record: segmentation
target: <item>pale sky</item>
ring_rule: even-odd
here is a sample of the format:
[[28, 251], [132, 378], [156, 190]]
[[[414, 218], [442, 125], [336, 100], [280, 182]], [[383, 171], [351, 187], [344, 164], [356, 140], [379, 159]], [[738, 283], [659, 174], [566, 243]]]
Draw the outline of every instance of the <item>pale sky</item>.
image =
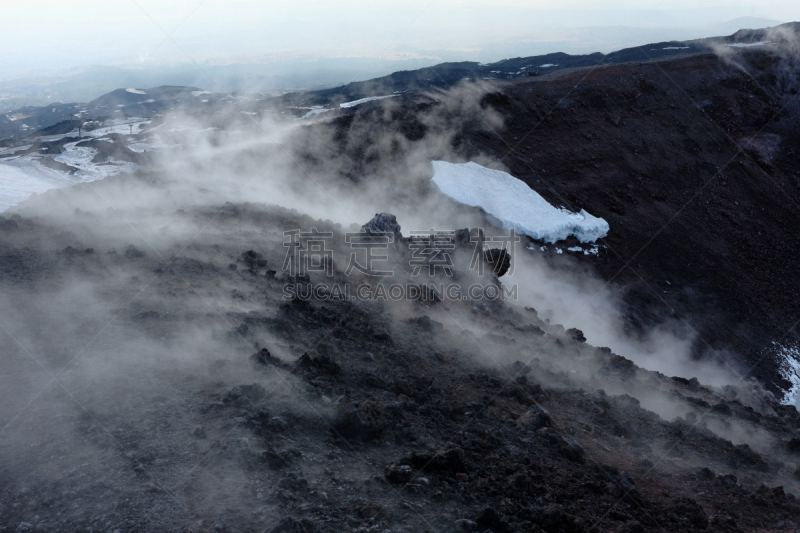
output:
[[[441, 0], [334, 1], [316, 0], [284, 1], [226, 0], [0, 0], [1, 43], [0, 78], [12, 71], [100, 64], [132, 66], [144, 61], [149, 65], [195, 62], [266, 62], [296, 57], [431, 57], [449, 49], [475, 55], [475, 60], [492, 60], [496, 57], [478, 57], [490, 49], [497, 55], [506, 43], [581, 41], [575, 28], [618, 27], [619, 47], [627, 45], [626, 36], [654, 27], [683, 28], [710, 26], [740, 17], [749, 16], [783, 21], [800, 20], [800, 0], [717, 2], [706, 0], [594, 0], [533, 0], [529, 1]], [[616, 39], [608, 32], [597, 47], [612, 47]], [[172, 33], [173, 44], [161, 30]]]

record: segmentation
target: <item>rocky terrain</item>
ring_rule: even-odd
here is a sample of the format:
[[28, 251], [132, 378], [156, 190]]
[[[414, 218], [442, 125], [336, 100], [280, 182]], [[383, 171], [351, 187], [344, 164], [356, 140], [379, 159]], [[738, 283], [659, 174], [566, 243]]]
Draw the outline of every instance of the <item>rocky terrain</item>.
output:
[[[337, 149], [350, 156], [341, 173], [349, 177], [370, 175], [397, 155], [386, 156], [378, 149], [386, 131], [404, 133], [397, 149], [411, 151], [427, 145], [430, 138], [452, 131], [451, 145], [461, 159], [491, 158], [549, 200], [572, 211], [583, 209], [608, 221], [611, 227], [600, 262], [593, 257], [581, 257], [610, 282], [625, 287], [630, 305], [629, 328], [633, 335], [669, 317], [677, 317], [697, 333], [695, 356], [735, 360], [738, 373], [756, 376], [776, 393], [789, 387], [777, 374], [778, 362], [764, 353], [774, 342], [797, 343], [798, 306], [795, 273], [800, 242], [791, 222], [800, 204], [800, 175], [797, 170], [800, 137], [797, 125], [799, 83], [794, 56], [752, 47], [731, 57], [705, 54], [685, 58], [578, 70], [548, 79], [525, 79], [486, 89], [474, 104], [497, 113], [490, 118], [454, 115], [451, 100], [437, 95], [406, 95], [389, 111], [375, 103], [360, 106], [317, 128], [336, 128]], [[310, 161], [341, 160], [339, 154], [320, 156], [306, 149]]]
[[[75, 180], [10, 208], [0, 218], [0, 531], [496, 532], [789, 531], [800, 528], [800, 416], [787, 395], [791, 384], [772, 343], [795, 343], [798, 239], [792, 223], [798, 206], [797, 53], [790, 38], [755, 33], [727, 43], [777, 42], [749, 47], [705, 48], [687, 55], [428, 88], [331, 109], [344, 98], [364, 99], [379, 93], [305, 94], [277, 102], [178, 91], [163, 107], [119, 132], [112, 118], [98, 117], [87, 139], [74, 139], [66, 124], [41, 139], [7, 141], [1, 164], [41, 165]], [[572, 240], [548, 244], [527, 238], [505, 252], [491, 239], [505, 234], [486, 213], [454, 203], [430, 186], [432, 160], [469, 161], [510, 172], [555, 205], [605, 218], [611, 230], [596, 246]], [[326, 255], [312, 269], [295, 270], [292, 232], [323, 232]], [[381, 266], [393, 275], [369, 276], [353, 268], [353, 257], [385, 237]], [[428, 229], [453, 232], [451, 241], [426, 246], [423, 257], [452, 257], [437, 270], [415, 272]], [[649, 371], [644, 353], [654, 331], [678, 372]], [[593, 318], [579, 315], [585, 309], [601, 318], [620, 316], [621, 326], [603, 336]], [[147, 100], [149, 90], [111, 94], [127, 107]], [[132, 165], [125, 171], [90, 180], [93, 166]], [[478, 293], [435, 291], [445, 284], [481, 287]], [[416, 297], [389, 297], [395, 284]], [[184, 110], [174, 109], [177, 98], [196, 99]], [[337, 292], [350, 285], [365, 292]], [[512, 292], [505, 300], [486, 295]]]
[[[3, 301], [16, 309], [17, 321], [4, 312], [4, 391], [0, 522], [6, 531], [691, 531], [753, 531], [795, 529], [800, 517], [795, 497], [800, 415], [752, 380], [720, 388], [644, 370], [608, 349], [588, 345], [580, 331], [541, 321], [535, 309], [479, 300], [411, 302], [285, 300], [285, 284], [356, 282], [337, 265], [330, 279], [320, 273], [292, 278], [280, 270], [284, 255], [280, 231], [254, 232], [242, 228], [321, 227], [325, 224], [282, 209], [231, 203], [221, 208], [185, 211], [186, 223], [200, 229], [213, 218], [216, 236], [200, 237], [188, 245], [143, 250], [131, 245], [109, 250], [107, 233], [92, 228], [98, 214], [77, 210], [73, 215], [81, 236], [19, 216], [2, 221]], [[401, 265], [410, 252], [403, 246], [389, 253]], [[48, 318], [39, 322], [25, 318], [38, 311]], [[472, 275], [457, 262], [456, 277]], [[486, 282], [498, 279], [488, 269]], [[88, 294], [73, 287], [94, 287]]]

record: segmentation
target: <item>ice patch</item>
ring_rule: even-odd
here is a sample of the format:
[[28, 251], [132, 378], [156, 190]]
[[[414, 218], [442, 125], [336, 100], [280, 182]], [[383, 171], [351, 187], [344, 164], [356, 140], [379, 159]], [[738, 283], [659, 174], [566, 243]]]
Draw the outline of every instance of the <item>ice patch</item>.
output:
[[730, 44], [727, 46], [734, 47], [748, 47], [761, 46], [772, 43], [770, 42], [772, 41], [759, 41], [761, 42], [751, 43], [736, 43]]
[[356, 106], [360, 104], [365, 103], [370, 101], [379, 100], [396, 96], [397, 95], [388, 95], [384, 96], [377, 96], [369, 97], [361, 99], [355, 101], [347, 102], [339, 104], [340, 108], [348, 108]]
[[607, 235], [610, 227], [605, 220], [592, 216], [584, 210], [576, 213], [554, 207], [522, 181], [505, 172], [489, 169], [473, 162], [462, 164], [454, 164], [442, 161], [432, 161], [434, 175], [432, 180], [444, 194], [465, 205], [479, 207], [500, 221], [504, 229], [514, 229], [535, 239], [553, 243], [573, 235], [581, 242], [593, 242]]
[[144, 91], [133, 88], [127, 88], [126, 91], [127, 92], [134, 94], [138, 94], [141, 95], [148, 94]]

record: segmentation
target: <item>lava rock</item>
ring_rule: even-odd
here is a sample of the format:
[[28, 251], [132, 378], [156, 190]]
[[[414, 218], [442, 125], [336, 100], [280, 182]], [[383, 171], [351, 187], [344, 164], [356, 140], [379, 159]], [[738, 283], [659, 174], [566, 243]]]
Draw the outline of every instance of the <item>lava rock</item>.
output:
[[800, 455], [800, 438], [794, 437], [787, 442], [785, 446], [787, 451], [788, 452], [794, 455]]
[[401, 463], [411, 465], [418, 470], [430, 472], [447, 472], [453, 474], [466, 473], [468, 470], [466, 463], [464, 452], [459, 448], [453, 448], [434, 454], [414, 454], [408, 458], [404, 458]]
[[262, 348], [260, 351], [252, 355], [251, 357], [254, 361], [260, 365], [267, 366], [285, 367], [284, 363], [279, 359], [271, 355], [268, 349]]
[[12, 231], [18, 229], [19, 225], [16, 220], [10, 219], [8, 220], [0, 220], [0, 231]]
[[685, 497], [681, 497], [676, 500], [672, 508], [673, 511], [678, 517], [687, 519], [694, 527], [701, 529], [707, 529], [709, 523], [704, 510], [695, 500]]
[[125, 250], [124, 255], [126, 258], [131, 259], [141, 258], [145, 257], [145, 253], [134, 246], [130, 244]]
[[397, 484], [404, 484], [409, 482], [413, 476], [413, 468], [409, 465], [397, 465], [393, 464], [386, 467], [384, 474], [386, 478], [390, 483]]
[[312, 358], [308, 353], [304, 353], [293, 366], [292, 371], [296, 373], [313, 374], [317, 374], [338, 375], [341, 371], [340, 365], [327, 355], [323, 354], [319, 354]]
[[570, 461], [582, 463], [584, 462], [584, 450], [576, 441], [568, 437], [562, 437], [563, 443], [559, 448], [559, 453]]
[[388, 213], [378, 213], [371, 220], [362, 226], [362, 232], [374, 235], [380, 235], [385, 234], [391, 236], [393, 242], [396, 246], [403, 241], [403, 237], [401, 231], [401, 227], [397, 221], [396, 216]]
[[284, 517], [277, 526], [270, 530], [270, 533], [313, 533], [316, 529], [314, 523], [307, 519], [297, 519], [290, 517]]
[[225, 403], [238, 405], [244, 407], [253, 407], [266, 397], [266, 390], [259, 384], [255, 383], [250, 385], [242, 385], [235, 387], [229, 391], [223, 400]]
[[498, 278], [501, 277], [507, 273], [511, 266], [511, 255], [506, 249], [491, 249], [484, 252], [484, 257], [491, 270]]
[[510, 531], [510, 527], [506, 519], [498, 513], [498, 511], [491, 507], [488, 507], [484, 509], [480, 515], [475, 521], [480, 526], [489, 528], [494, 532], [504, 533]]
[[365, 402], [361, 403], [355, 402], [340, 408], [337, 418], [332, 425], [334, 436], [348, 440], [358, 440], [366, 442], [373, 441], [379, 438], [387, 426], [382, 409], [376, 404], [372, 402]]
[[440, 323], [431, 319], [427, 316], [423, 316], [416, 318], [412, 319], [410, 322], [418, 326], [422, 330], [427, 332], [431, 332], [438, 331], [443, 329], [443, 324]]
[[517, 419], [517, 424], [523, 428], [535, 431], [552, 425], [552, 419], [548, 410], [539, 405], [534, 405]]
[[585, 343], [587, 340], [582, 331], [575, 328], [571, 328], [565, 331], [566, 337], [573, 341], [580, 343]]

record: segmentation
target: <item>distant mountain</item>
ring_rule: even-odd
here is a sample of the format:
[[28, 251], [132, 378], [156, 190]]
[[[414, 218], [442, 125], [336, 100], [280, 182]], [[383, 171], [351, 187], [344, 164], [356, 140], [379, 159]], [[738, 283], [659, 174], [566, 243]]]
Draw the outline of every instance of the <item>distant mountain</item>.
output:
[[717, 35], [731, 35], [743, 29], [759, 29], [777, 26], [783, 24], [784, 22], [775, 20], [753, 17], [741, 17], [713, 26], [712, 29]]
[[422, 58], [403, 60], [375, 60], [371, 58], [327, 58], [316, 60], [298, 60], [264, 64], [254, 63], [237, 63], [217, 65], [203, 65], [201, 70], [194, 64], [133, 69], [110, 66], [93, 66], [71, 69], [22, 79], [0, 80], [0, 112], [27, 106], [43, 106], [53, 102], [85, 102], [106, 91], [119, 87], [152, 87], [165, 85], [198, 87], [210, 91], [234, 92], [239, 91], [273, 93], [311, 89], [374, 78], [402, 69], [414, 69], [433, 64], [434, 60]]
[[[770, 28], [752, 30], [743, 29], [729, 36], [694, 40], [661, 42], [628, 48], [607, 54], [597, 53], [582, 55], [559, 53], [508, 59], [489, 64], [473, 62], [445, 63], [412, 71], [401, 71], [379, 78], [324, 90], [288, 94], [281, 97], [286, 104], [324, 105], [374, 96], [410, 91], [450, 87], [464, 80], [505, 80], [544, 75], [566, 69], [633, 62], [644, 62], [680, 56], [713, 52], [714, 47], [735, 44], [745, 45], [762, 42], [767, 39]], [[793, 28], [796, 32], [800, 27], [800, 23], [788, 23], [779, 27]]]
[[172, 86], [162, 86], [148, 89], [127, 88], [115, 90], [87, 103], [83, 107], [83, 111], [87, 116], [111, 115], [121, 111], [130, 116], [151, 116], [156, 113], [172, 108], [186, 107], [202, 101], [201, 96], [205, 97], [209, 92], [196, 87]]
[[74, 129], [81, 120], [95, 119], [101, 117], [123, 119], [127, 117], [149, 117], [174, 109], [183, 109], [192, 108], [227, 97], [224, 93], [212, 94], [197, 87], [162, 86], [148, 89], [126, 88], [118, 89], [83, 104], [70, 103], [66, 104], [58, 103], [43, 107], [24, 107], [4, 115], [0, 115], [0, 138], [23, 137], [34, 135], [51, 135], [67, 132], [61, 131], [65, 126]]
[[[284, 106], [334, 106], [344, 102], [411, 91], [448, 88], [463, 81], [506, 80], [547, 75], [568, 69], [634, 62], [644, 62], [682, 56], [712, 52], [716, 46], [757, 43], [768, 39], [769, 28], [752, 30], [741, 29], [726, 37], [678, 41], [668, 41], [627, 48], [606, 54], [599, 53], [572, 55], [560, 52], [534, 56], [505, 59], [487, 64], [475, 62], [450, 62], [412, 70], [403, 70], [381, 77], [318, 90], [299, 91], [275, 97], [274, 103]], [[148, 89], [120, 88], [84, 104], [65, 104], [57, 103], [42, 107], [28, 106], [0, 115], [0, 139], [27, 135], [65, 121], [102, 116], [135, 117], [149, 117], [170, 109], [197, 109], [204, 104], [212, 105], [230, 97], [225, 93], [209, 93], [196, 86], [161, 86]], [[744, 18], [725, 23], [731, 27], [768, 22], [764, 19]], [[779, 27], [799, 28], [800, 23], [789, 23]], [[257, 99], [268, 98], [262, 94]]]

